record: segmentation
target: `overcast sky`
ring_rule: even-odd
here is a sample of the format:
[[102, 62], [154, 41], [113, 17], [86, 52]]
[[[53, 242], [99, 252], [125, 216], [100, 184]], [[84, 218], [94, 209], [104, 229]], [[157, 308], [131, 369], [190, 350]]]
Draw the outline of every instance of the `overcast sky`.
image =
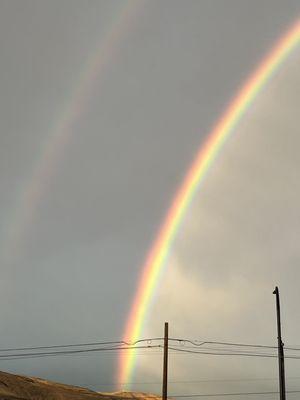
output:
[[[213, 125], [243, 82], [280, 36], [300, 16], [300, 2], [296, 0], [198, 0], [98, 1], [56, 0], [0, 0], [0, 104], [1, 264], [2, 268], [0, 348], [10, 347], [121, 339], [143, 261], [173, 197], [193, 158]], [[300, 327], [298, 311], [299, 251], [299, 164], [298, 105], [300, 101], [299, 51], [295, 51], [257, 100], [239, 125], [215, 163], [188, 213], [172, 250], [166, 273], [158, 291], [144, 335], [161, 335], [163, 321], [169, 320], [172, 335], [199, 339], [276, 344], [273, 288], [278, 283], [282, 293], [284, 333], [286, 343], [300, 345], [297, 333]], [[170, 373], [173, 381], [217, 379], [228, 381], [188, 385], [182, 383], [172, 387], [171, 393], [276, 390], [277, 365], [275, 360], [228, 358], [200, 358], [172, 355]], [[106, 390], [115, 389], [101, 384], [114, 382], [117, 363], [116, 355], [95, 355], [32, 360], [0, 361], [0, 369]], [[67, 139], [48, 163], [47, 173], [42, 174], [33, 208], [29, 210], [24, 194], [43, 165], [43, 159], [68, 108], [73, 104], [74, 110]], [[137, 382], [158, 381], [157, 356], [140, 355], [138, 372], [132, 379]], [[288, 361], [287, 375], [294, 378], [300, 375], [298, 361]], [[136, 385], [133, 389], [159, 391], [158, 385]], [[86, 75], [95, 60], [101, 61], [98, 73]], [[287, 381], [290, 389], [300, 388], [300, 379]], [[83, 83], [83, 94], [77, 104], [73, 99]], [[266, 381], [235, 381], [259, 377], [271, 378]]]

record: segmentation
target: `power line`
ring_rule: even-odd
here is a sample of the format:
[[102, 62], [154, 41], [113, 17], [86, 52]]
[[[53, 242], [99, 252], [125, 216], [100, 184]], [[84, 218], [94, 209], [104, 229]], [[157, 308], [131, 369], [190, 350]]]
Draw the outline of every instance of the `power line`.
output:
[[184, 349], [182, 349], [171, 347], [168, 348], [171, 349], [175, 351], [176, 352], [192, 354], [196, 354], [213, 355], [222, 355], [235, 356], [233, 355], [244, 356], [263, 357], [268, 357], [272, 358], [276, 357], [276, 355], [260, 353], [251, 353], [249, 352], [245, 353], [238, 352], [240, 353], [234, 352], [228, 352], [208, 351], [199, 351]]
[[42, 357], [54, 356], [67, 355], [71, 355], [96, 352], [105, 351], [127, 350], [146, 349], [161, 348], [161, 345], [148, 345], [144, 346], [112, 347], [108, 347], [88, 349], [75, 350], [63, 351], [43, 352], [33, 353], [21, 353], [4, 355], [0, 355], [0, 359], [5, 360], [20, 359], [24, 359]]
[[122, 345], [126, 345], [126, 342], [122, 341], [113, 341], [109, 342], [96, 342], [84, 343], [72, 344], [56, 345], [44, 346], [26, 347], [12, 348], [8, 348], [0, 349], [0, 352], [17, 351], [35, 350], [50, 349], [60, 348], [79, 347], [87, 346], [104, 345], [114, 345], [118, 346]]
[[[192, 350], [195, 348], [192, 346], [186, 346], [183, 348], [179, 346], [180, 347], [173, 347], [173, 349], [180, 350], [190, 350], [197, 353], [202, 352], [205, 350], [207, 351], [216, 352], [227, 352], [229, 351], [228, 348], [212, 347], [201, 347], [201, 350]], [[244, 350], [240, 349], [235, 349], [237, 350], [232, 349], [231, 352], [233, 352], [236, 354], [242, 353], [253, 354], [253, 353], [260, 354], [273, 354], [271, 353], [262, 352], [256, 351], [258, 352]]]
[[[280, 392], [276, 391], [270, 391], [266, 392], [246, 392], [226, 393], [219, 393], [201, 394], [181, 395], [170, 395], [171, 398], [185, 398], [204, 397], [214, 397], [233, 396], [241, 396], [262, 395], [266, 395], [277, 394]], [[300, 393], [300, 390], [292, 390], [285, 392], [291, 394], [296, 393]]]
[[[43, 350], [61, 348], [96, 346], [101, 346], [105, 345], [110, 346], [134, 346], [140, 343], [146, 343], [150, 344], [155, 341], [163, 341], [163, 337], [155, 337], [153, 338], [149, 338], [139, 339], [135, 341], [123, 341], [125, 340], [111, 341], [90, 342], [82, 343], [69, 343], [58, 345], [37, 346], [17, 347], [4, 348], [0, 348], [0, 352], [18, 351], [37, 350]], [[256, 348], [277, 349], [277, 347], [268, 345], [256, 344], [241, 343], [227, 342], [218, 341], [198, 340], [194, 340], [183, 338], [169, 338], [169, 341], [177, 342], [183, 347], [187, 342], [193, 346], [199, 347], [210, 344], [215, 345], [219, 345], [235, 347], [247, 347]], [[300, 348], [296, 347], [291, 347], [285, 346], [285, 349], [288, 350], [300, 351]]]
[[173, 339], [169, 339], [171, 340], [180, 342], [185, 343], [189, 343], [193, 345], [198, 347], [202, 346], [206, 344], [213, 344], [230, 346], [243, 347], [262, 348], [278, 349], [276, 348], [278, 347], [274, 346], [258, 344], [236, 343], [232, 342], [209, 341], [205, 340], [195, 340], [175, 338]]
[[[185, 343], [188, 343], [198, 347], [202, 346], [206, 344], [222, 345], [226, 346], [245, 347], [258, 348], [277, 349], [277, 346], [266, 345], [260, 344], [253, 344], [234, 342], [213, 341], [203, 340], [196, 339], [196, 340], [177, 338], [170, 338], [169, 341], [176, 341], [183, 345], [184, 347]], [[295, 347], [284, 346], [284, 350], [289, 350], [300, 351], [300, 347], [295, 346]]]
[[42, 346], [26, 347], [8, 348], [4, 348], [0, 349], [0, 352], [16, 351], [37, 350], [48, 349], [63, 348], [76, 347], [91, 346], [106, 345], [111, 346], [113, 345], [120, 346], [124, 345], [129, 346], [134, 346], [139, 343], [148, 342], [150, 345], [152, 341], [164, 340], [161, 338], [156, 337], [154, 338], [150, 338], [140, 339], [132, 342], [128, 341], [110, 341], [96, 342], [92, 342], [72, 344], [54, 345]]
[[[170, 380], [169, 383], [172, 384], [194, 384], [224, 382], [244, 382], [269, 381], [275, 381], [279, 378], [264, 377], [260, 378], [243, 378], [221, 379], [213, 379], [191, 380]], [[118, 382], [104, 383], [88, 384], [93, 386], [97, 385], [98, 387], [103, 386], [114, 386], [118, 384], [122, 386], [131, 385], [161, 385], [161, 381], [154, 381], [150, 382]], [[287, 377], [287, 380], [296, 380], [300, 379], [300, 377]]]
[[[73, 350], [68, 350], [45, 352], [23, 353], [10, 354], [0, 355], [0, 360], [12, 360], [33, 358], [37, 358], [53, 356], [63, 356], [85, 354], [96, 352], [107, 351], [122, 351], [127, 350], [129, 351], [143, 349], [161, 349], [163, 345], [149, 345], [142, 346], [118, 346], [94, 348], [83, 349]], [[263, 353], [253, 352], [249, 352], [237, 350], [232, 352], [221, 351], [210, 349], [214, 351], [195, 350], [185, 349], [169, 346], [168, 348], [174, 352], [173, 354], [179, 353], [194, 354], [212, 355], [225, 356], [240, 356], [255, 357], [270, 358], [274, 358], [277, 356], [274, 354]], [[286, 356], [286, 358], [293, 359], [300, 359], [300, 356], [290, 355], [292, 356]], [[142, 341], [150, 341], [149, 339]], [[141, 343], [141, 340], [137, 341]]]
[[[220, 352], [214, 351], [216, 352], [210, 351], [212, 352], [206, 351], [196, 351], [171, 347], [168, 348], [170, 349], [179, 352], [193, 354], [215, 355], [234, 356], [242, 356], [255, 357], [270, 358], [274, 358], [278, 357], [274, 354], [258, 353], [253, 353], [247, 352], [249, 353], [225, 352]], [[293, 359], [300, 359], [300, 356], [286, 356], [286, 358]]]
[[[71, 355], [85, 354], [103, 351], [115, 351], [147, 349], [162, 349], [161, 345], [152, 344], [153, 342], [162, 341], [162, 337], [149, 338], [139, 339], [135, 341], [110, 341], [63, 344], [63, 345], [40, 346], [22, 347], [0, 349], [0, 353], [17, 351], [20, 353], [4, 354], [0, 354], [0, 360], [11, 360], [46, 357], [52, 356]], [[274, 358], [277, 356], [271, 353], [253, 352], [240, 349], [229, 351], [225, 348], [218, 348], [204, 347], [204, 345], [218, 345], [234, 347], [251, 348], [277, 349], [275, 346], [271, 346], [259, 344], [238, 343], [230, 342], [201, 340], [192, 340], [184, 338], [170, 338], [169, 340], [175, 345], [167, 347], [175, 354], [183, 353], [192, 354], [214, 355], [235, 356], [261, 357], [268, 358]], [[51, 350], [54, 349], [63, 349], [58, 351], [38, 352], [29, 352], [23, 353], [24, 351], [37, 350]], [[293, 359], [300, 359], [300, 356], [292, 355], [287, 355], [286, 358]], [[300, 349], [293, 347], [286, 347], [286, 349], [298, 351]], [[193, 350], [194, 347], [202, 347], [202, 350]], [[76, 350], [63, 350], [68, 348], [76, 348]], [[143, 343], [147, 343], [147, 345], [136, 346]], [[104, 347], [95, 347], [93, 346], [106, 346]], [[81, 347], [88, 347], [85, 350]], [[178, 343], [177, 346], [174, 342]]]

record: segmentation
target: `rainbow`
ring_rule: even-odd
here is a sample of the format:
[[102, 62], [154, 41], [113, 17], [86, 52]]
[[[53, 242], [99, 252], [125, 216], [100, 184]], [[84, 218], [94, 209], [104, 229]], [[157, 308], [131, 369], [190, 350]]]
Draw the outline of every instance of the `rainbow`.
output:
[[[196, 192], [225, 142], [258, 95], [278, 69], [300, 42], [300, 19], [281, 37], [272, 50], [263, 60], [259, 66], [244, 84], [208, 136], [206, 141], [199, 151], [174, 199], [162, 225], [155, 241], [145, 261], [139, 281], [137, 290], [123, 336], [124, 340], [134, 342], [141, 336], [151, 301], [156, 290], [162, 273], [166, 266], [166, 261], [177, 232], [190, 205]], [[134, 349], [119, 359], [119, 368], [117, 380], [120, 386], [125, 382], [130, 381], [136, 362], [136, 354]]]
[[113, 19], [102, 36], [101, 41], [91, 53], [85, 62], [74, 87], [66, 97], [62, 110], [49, 131], [34, 163], [28, 181], [24, 182], [18, 197], [18, 203], [14, 208], [7, 226], [4, 231], [5, 235], [2, 245], [2, 255], [4, 263], [11, 265], [18, 261], [22, 251], [25, 234], [33, 224], [36, 211], [57, 168], [67, 145], [70, 141], [74, 132], [74, 126], [85, 110], [89, 99], [92, 95], [95, 81], [99, 87], [99, 80], [108, 66], [112, 62], [120, 43], [124, 38], [126, 32], [132, 29], [133, 22], [144, 5], [144, 0], [132, 0], [122, 2]]

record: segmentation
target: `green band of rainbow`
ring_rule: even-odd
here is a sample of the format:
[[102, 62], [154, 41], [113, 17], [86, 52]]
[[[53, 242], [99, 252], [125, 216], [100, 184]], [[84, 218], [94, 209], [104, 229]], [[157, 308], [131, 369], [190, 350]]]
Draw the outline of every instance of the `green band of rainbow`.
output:
[[[140, 337], [151, 300], [158, 286], [160, 276], [166, 264], [166, 259], [177, 232], [196, 191], [225, 142], [256, 97], [270, 79], [274, 73], [298, 44], [300, 40], [300, 20], [298, 20], [279, 41], [246, 82], [209, 135], [207, 140], [201, 148], [186, 176], [173, 201], [162, 226], [142, 268], [142, 273], [124, 333], [124, 340], [135, 341]], [[136, 351], [131, 351], [125, 357], [120, 355], [119, 363], [118, 380], [119, 384], [130, 381], [136, 362]]]

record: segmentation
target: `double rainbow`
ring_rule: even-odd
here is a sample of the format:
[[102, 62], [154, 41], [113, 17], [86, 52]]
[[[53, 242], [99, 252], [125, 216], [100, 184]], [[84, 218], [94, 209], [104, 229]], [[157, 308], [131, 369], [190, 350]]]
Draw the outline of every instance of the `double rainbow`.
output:
[[[219, 120], [198, 153], [173, 201], [155, 241], [145, 261], [137, 290], [123, 336], [124, 340], [134, 342], [141, 336], [151, 300], [160, 280], [160, 276], [165, 268], [168, 255], [176, 234], [198, 188], [225, 142], [254, 100], [281, 65], [300, 42], [300, 20], [298, 20], [276, 44], [271, 52], [266, 56], [258, 67], [242, 87]], [[136, 363], [136, 354], [133, 349], [124, 357], [120, 357], [118, 379], [119, 385], [130, 380]]]

